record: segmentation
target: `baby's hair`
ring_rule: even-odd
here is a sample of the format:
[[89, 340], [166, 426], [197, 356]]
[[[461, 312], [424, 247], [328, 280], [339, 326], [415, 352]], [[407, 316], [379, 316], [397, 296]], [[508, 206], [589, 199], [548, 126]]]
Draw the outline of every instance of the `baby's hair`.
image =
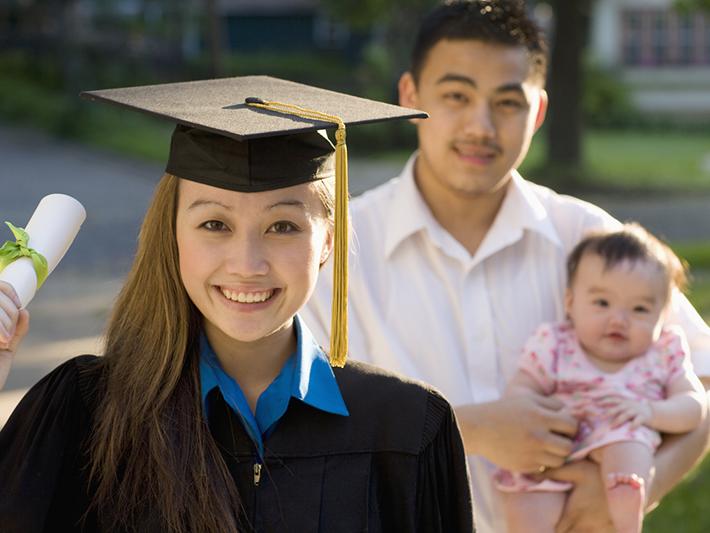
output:
[[622, 262], [627, 261], [633, 262], [646, 261], [658, 266], [666, 278], [669, 288], [669, 296], [673, 287], [681, 291], [686, 289], [688, 281], [686, 264], [673, 252], [669, 246], [654, 236], [640, 225], [636, 223], [625, 223], [620, 230], [612, 231], [595, 232], [588, 235], [579, 242], [570, 254], [567, 261], [568, 286], [572, 286], [580, 261], [584, 255], [590, 253], [597, 255], [604, 260], [606, 269], [610, 269]]

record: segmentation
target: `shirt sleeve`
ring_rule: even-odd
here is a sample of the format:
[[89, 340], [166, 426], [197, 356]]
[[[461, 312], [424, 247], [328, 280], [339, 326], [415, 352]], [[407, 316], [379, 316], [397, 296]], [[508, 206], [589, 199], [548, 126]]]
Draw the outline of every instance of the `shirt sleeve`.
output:
[[528, 340], [523, 348], [523, 352], [519, 360], [518, 365], [519, 370], [524, 372], [536, 381], [541, 387], [544, 394], [548, 395], [554, 392], [555, 382], [557, 355], [557, 337], [554, 327], [549, 324], [542, 324]]
[[680, 291], [674, 291], [671, 304], [671, 313], [667, 324], [679, 326], [685, 334], [690, 351], [690, 355], [695, 372], [700, 377], [710, 377], [710, 328], [700, 316], [693, 306]]
[[433, 533], [462, 532], [466, 533], [474, 531], [472, 501], [468, 471], [463, 444], [454, 413], [447, 401], [433, 392], [429, 399], [428, 411], [424, 441], [426, 445], [420, 454], [417, 490], [417, 517], [418, 531]]
[[81, 496], [73, 490], [78, 484], [81, 454], [81, 438], [88, 423], [89, 417], [83, 403], [78, 385], [75, 360], [70, 360], [51, 372], [30, 390], [21, 401], [0, 433], [0, 529], [6, 533], [31, 533], [52, 530], [73, 530], [84, 509], [77, 510], [85, 500], [86, 490]]
[[693, 365], [691, 361], [689, 350], [683, 331], [677, 327], [665, 327], [658, 341], [662, 363], [666, 371], [667, 376], [666, 385], [669, 384], [680, 376], [693, 373]]

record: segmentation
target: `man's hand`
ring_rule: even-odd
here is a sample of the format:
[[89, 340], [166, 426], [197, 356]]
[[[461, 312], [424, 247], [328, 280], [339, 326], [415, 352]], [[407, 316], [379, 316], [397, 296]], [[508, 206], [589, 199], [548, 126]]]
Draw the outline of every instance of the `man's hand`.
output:
[[27, 332], [29, 328], [29, 313], [25, 310], [21, 310], [19, 300], [14, 290], [8, 283], [0, 282], [0, 390], [4, 385], [8, 376], [14, 355], [20, 342]]
[[562, 410], [563, 405], [559, 400], [543, 396], [533, 392], [525, 392], [504, 397], [500, 400], [484, 404], [462, 406], [455, 410], [462, 431], [467, 454], [481, 455], [502, 468], [514, 471], [527, 473], [539, 471], [541, 467], [560, 467], [571, 451], [572, 445], [571, 439], [577, 431], [577, 422], [575, 418]]
[[545, 472], [545, 477], [553, 480], [573, 483], [574, 487], [569, 494], [566, 501], [562, 516], [556, 527], [556, 533], [615, 533], [609, 515], [605, 489], [602, 483], [599, 467], [591, 461], [582, 459], [556, 469]]

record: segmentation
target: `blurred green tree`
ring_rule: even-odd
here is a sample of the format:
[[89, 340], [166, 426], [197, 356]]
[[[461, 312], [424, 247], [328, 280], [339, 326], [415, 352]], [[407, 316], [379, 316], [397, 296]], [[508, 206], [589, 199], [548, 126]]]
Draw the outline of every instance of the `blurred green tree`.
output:
[[676, 0], [675, 5], [680, 9], [689, 10], [702, 9], [700, 10], [710, 11], [710, 0]]
[[409, 64], [409, 56], [418, 27], [423, 16], [438, 3], [437, 0], [320, 0], [321, 4], [331, 16], [346, 23], [355, 30], [365, 30], [371, 32], [373, 39], [371, 47], [375, 50], [370, 54], [377, 56], [379, 61], [386, 64], [380, 66], [380, 72], [387, 72], [390, 78], [386, 83], [392, 86]]
[[583, 128], [583, 118], [582, 97], [584, 90], [584, 57], [590, 25], [593, 0], [552, 0], [548, 2], [554, 13], [554, 28], [550, 45], [550, 66], [547, 85], [550, 102], [546, 124], [547, 152], [542, 175], [553, 185], [577, 188], [584, 179], [582, 146]]

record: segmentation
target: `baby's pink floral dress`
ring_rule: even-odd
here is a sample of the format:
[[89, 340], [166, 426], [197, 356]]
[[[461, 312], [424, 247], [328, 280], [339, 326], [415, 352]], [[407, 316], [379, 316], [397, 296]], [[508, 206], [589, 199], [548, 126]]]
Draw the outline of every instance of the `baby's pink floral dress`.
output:
[[[565, 405], [566, 409], [578, 418], [579, 426], [572, 453], [567, 461], [584, 458], [594, 449], [616, 442], [634, 441], [646, 444], [654, 453], [661, 441], [659, 433], [645, 425], [632, 430], [630, 422], [613, 429], [606, 408], [599, 404], [609, 397], [624, 397], [636, 400], [665, 400], [668, 385], [682, 374], [692, 374], [692, 366], [683, 331], [674, 326], [665, 327], [657, 340], [645, 354], [631, 360], [621, 369], [613, 373], [604, 372], [593, 365], [582, 350], [572, 325], [568, 322], [543, 324], [527, 342], [519, 363], [519, 369], [527, 373], [538, 383], [545, 394], [559, 398]], [[500, 490], [512, 492], [535, 490], [569, 490], [570, 484], [551, 482], [536, 482], [527, 477], [498, 469], [494, 476], [496, 484]]]

